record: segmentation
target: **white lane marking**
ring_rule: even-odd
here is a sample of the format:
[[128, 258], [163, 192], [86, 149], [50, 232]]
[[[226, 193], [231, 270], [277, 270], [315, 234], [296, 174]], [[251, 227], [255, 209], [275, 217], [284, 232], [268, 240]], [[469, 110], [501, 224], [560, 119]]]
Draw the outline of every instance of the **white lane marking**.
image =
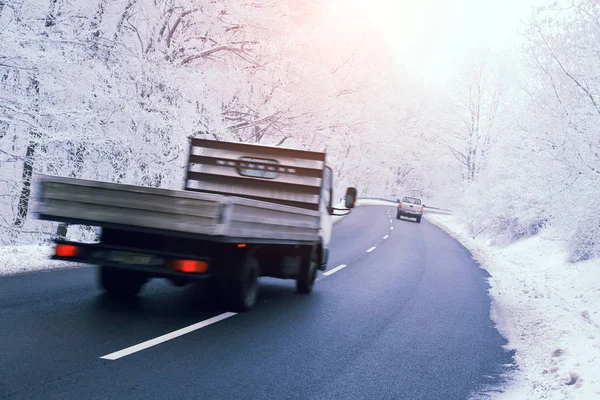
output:
[[392, 230], [395, 228], [392, 226], [389, 228]]
[[383, 237], [383, 240], [387, 240], [385, 239], [389, 238], [389, 235], [387, 235]]
[[345, 264], [341, 264], [343, 265], [340, 265], [331, 270], [324, 273], [323, 274], [324, 276], [328, 276], [346, 267], [347, 265]]
[[372, 247], [365, 252], [369, 253], [375, 250], [376, 248], [376, 246]]
[[227, 312], [200, 322], [147, 341], [101, 357], [100, 358], [108, 360], [115, 360], [146, 349], [178, 337], [213, 324], [238, 314], [233, 312]]

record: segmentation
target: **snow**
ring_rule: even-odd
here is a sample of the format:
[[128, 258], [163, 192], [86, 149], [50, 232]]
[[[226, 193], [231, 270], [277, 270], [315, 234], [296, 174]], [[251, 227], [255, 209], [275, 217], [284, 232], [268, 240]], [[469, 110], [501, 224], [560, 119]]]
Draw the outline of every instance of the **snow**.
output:
[[372, 205], [394, 206], [396, 205], [396, 203], [388, 201], [376, 200], [363, 200], [359, 199], [357, 202], [357, 206]]
[[491, 246], [491, 237], [478, 236], [474, 239], [469, 233], [467, 225], [457, 216], [429, 215], [427, 219], [445, 230], [471, 251], [474, 257], [490, 274], [490, 294], [492, 301], [491, 316], [498, 329], [508, 340], [508, 348], [516, 351], [515, 359], [518, 370], [504, 393], [494, 395], [500, 400], [525, 399], [600, 399], [600, 259], [574, 263], [568, 263], [569, 252], [567, 242], [558, 238], [560, 233], [548, 227], [535, 236], [520, 240], [505, 247]]
[[[424, 112], [422, 89], [387, 56], [389, 48], [376, 28], [365, 23], [344, 23], [335, 12], [314, 2], [278, 1], [259, 7], [252, 2], [215, 0], [198, 9], [196, 1], [165, 2], [88, 0], [52, 3], [50, 7], [39, 7], [38, 0], [20, 0], [0, 10], [0, 46], [11, 58], [0, 66], [0, 245], [34, 244], [47, 239], [47, 223], [36, 220], [31, 214], [22, 225], [29, 193], [29, 172], [173, 189], [182, 187], [189, 137], [282, 146], [297, 149], [327, 151], [327, 162], [334, 168], [336, 184], [340, 190], [351, 185], [373, 195], [383, 196], [401, 186], [410, 189], [421, 184], [425, 173], [413, 163], [427, 153], [419, 140], [396, 144], [401, 135], [430, 132], [421, 116]], [[183, 20], [178, 10], [195, 10]], [[402, 185], [397, 184], [396, 175], [402, 174]], [[31, 198], [36, 197], [33, 184]]]
[[7, 275], [12, 275], [21, 273], [52, 269], [56, 268], [73, 267], [79, 265], [74, 263], [61, 261], [51, 260], [49, 258], [53, 253], [53, 247], [48, 245], [15, 245], [13, 246], [0, 246], [0, 276]]

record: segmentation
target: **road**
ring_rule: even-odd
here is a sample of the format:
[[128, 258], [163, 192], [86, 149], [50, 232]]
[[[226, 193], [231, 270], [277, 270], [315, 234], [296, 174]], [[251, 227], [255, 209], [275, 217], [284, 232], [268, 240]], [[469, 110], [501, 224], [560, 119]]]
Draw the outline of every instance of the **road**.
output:
[[0, 278], [0, 398], [15, 399], [450, 399], [462, 399], [501, 384], [513, 356], [502, 349], [506, 341], [492, 326], [486, 274], [472, 259], [470, 253], [433, 224], [393, 219], [394, 208], [383, 206], [361, 206], [335, 226], [329, 270], [345, 264], [327, 276], [321, 275], [311, 296], [295, 294], [293, 282], [263, 278], [259, 303], [251, 312], [236, 315], [112, 361], [102, 357], [222, 314], [201, 286], [177, 288], [162, 280], [151, 281], [139, 298], [126, 304], [113, 301], [97, 289], [94, 268], [65, 269]]

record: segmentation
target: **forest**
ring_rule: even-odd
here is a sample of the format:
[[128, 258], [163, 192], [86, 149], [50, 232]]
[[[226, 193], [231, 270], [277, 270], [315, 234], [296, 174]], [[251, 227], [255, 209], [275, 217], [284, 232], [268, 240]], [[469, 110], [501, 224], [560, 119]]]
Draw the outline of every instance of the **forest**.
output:
[[[523, 43], [509, 54], [483, 45], [474, 48], [445, 88], [425, 85], [392, 56], [390, 45], [368, 21], [341, 19], [329, 0], [198, 1], [186, 0], [0, 0], [0, 245], [43, 243], [57, 233], [55, 224], [37, 221], [31, 213], [36, 191], [35, 174], [47, 174], [168, 188], [182, 188], [188, 138], [197, 137], [325, 151], [335, 173], [336, 197], [342, 197], [342, 188], [354, 184], [362, 195], [394, 199], [406, 195], [421, 196], [425, 203], [448, 208], [468, 222], [473, 238], [485, 231], [498, 244], [507, 244], [551, 226], [561, 233], [557, 239], [568, 243], [572, 262], [600, 257], [600, 4], [595, 0], [566, 0], [533, 8], [521, 27]], [[72, 227], [69, 235], [90, 236], [89, 229]]]

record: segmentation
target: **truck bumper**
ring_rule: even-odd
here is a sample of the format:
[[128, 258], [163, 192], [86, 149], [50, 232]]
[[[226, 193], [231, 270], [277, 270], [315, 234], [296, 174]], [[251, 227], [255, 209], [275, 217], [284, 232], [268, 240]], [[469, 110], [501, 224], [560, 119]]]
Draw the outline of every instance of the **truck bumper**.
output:
[[399, 210], [398, 209], [397, 214], [398, 217], [403, 216], [409, 218], [417, 218], [422, 217], [423, 214], [421, 213], [415, 213]]
[[[57, 260], [114, 267], [132, 271], [150, 277], [179, 278], [189, 280], [203, 280], [212, 276], [214, 271], [212, 267], [213, 261], [210, 257], [201, 257], [150, 251], [139, 251], [126, 248], [98, 243], [92, 244], [60, 241], [56, 246], [63, 245], [62, 249], [67, 249], [68, 251], [57, 251], [52, 259]], [[187, 260], [203, 261], [209, 264], [206, 272], [199, 273], [195, 272], [183, 272], [173, 269], [174, 261]]]

